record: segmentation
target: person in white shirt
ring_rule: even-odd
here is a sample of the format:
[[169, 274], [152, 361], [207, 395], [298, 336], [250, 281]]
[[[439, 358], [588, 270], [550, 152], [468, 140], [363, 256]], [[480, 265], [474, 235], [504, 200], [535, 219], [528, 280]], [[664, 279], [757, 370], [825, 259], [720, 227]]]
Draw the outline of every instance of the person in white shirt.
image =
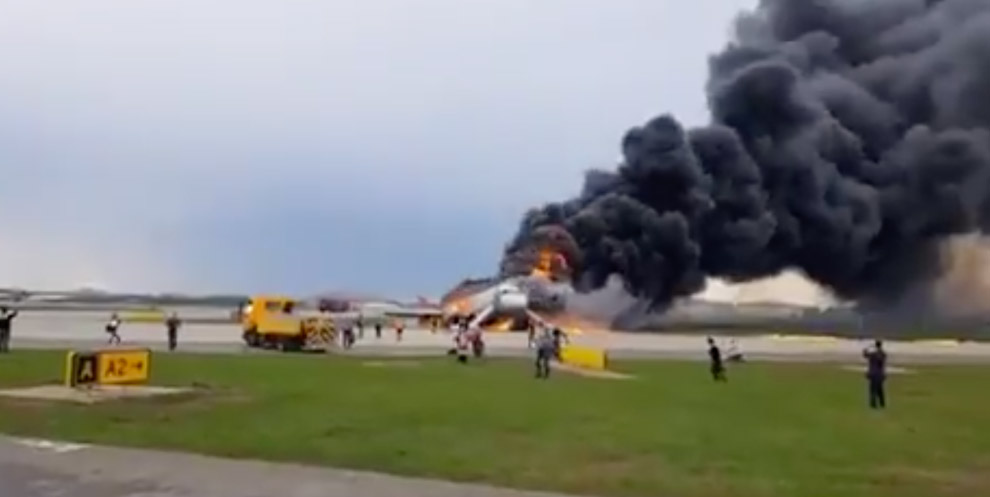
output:
[[110, 319], [105, 326], [105, 332], [109, 334], [108, 344], [113, 345], [117, 345], [121, 343], [121, 338], [118, 333], [121, 322], [117, 314], [118, 313], [113, 313]]

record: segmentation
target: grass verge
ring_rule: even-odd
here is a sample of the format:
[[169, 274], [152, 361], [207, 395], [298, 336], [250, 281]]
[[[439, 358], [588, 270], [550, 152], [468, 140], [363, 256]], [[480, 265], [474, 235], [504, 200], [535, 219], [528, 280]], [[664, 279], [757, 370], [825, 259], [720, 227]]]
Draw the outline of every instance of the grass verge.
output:
[[[616, 496], [857, 497], [925, 497], [990, 495], [990, 396], [986, 396], [990, 367], [926, 367], [890, 379], [890, 410], [876, 413], [866, 409], [862, 375], [825, 364], [749, 364], [732, 369], [729, 384], [712, 384], [703, 364], [684, 362], [628, 362], [618, 368], [637, 377], [630, 381], [614, 381], [558, 375], [549, 381], [534, 381], [527, 363], [499, 359], [465, 367], [446, 360], [400, 361], [400, 367], [368, 366], [363, 359], [290, 355], [215, 356], [158, 354], [154, 357], [153, 383], [178, 386], [205, 385], [210, 394], [194, 398], [125, 401], [91, 407], [0, 399], [0, 433], [109, 444], [186, 450], [215, 455], [293, 461], [546, 490]], [[55, 352], [21, 351], [0, 357], [0, 387], [58, 382], [63, 356]]]

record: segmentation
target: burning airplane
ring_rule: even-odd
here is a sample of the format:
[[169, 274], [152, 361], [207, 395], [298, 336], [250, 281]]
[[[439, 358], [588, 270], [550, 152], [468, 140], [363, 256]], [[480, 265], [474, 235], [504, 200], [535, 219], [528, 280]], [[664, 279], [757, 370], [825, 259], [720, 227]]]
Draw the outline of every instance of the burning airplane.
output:
[[537, 252], [527, 272], [495, 278], [466, 280], [442, 298], [441, 303], [447, 323], [467, 323], [470, 328], [480, 328], [496, 331], [523, 330], [535, 323], [546, 323], [539, 313], [560, 311], [565, 307], [567, 295], [572, 291], [569, 282], [569, 267], [565, 258], [559, 254], [548, 249], [542, 249]]

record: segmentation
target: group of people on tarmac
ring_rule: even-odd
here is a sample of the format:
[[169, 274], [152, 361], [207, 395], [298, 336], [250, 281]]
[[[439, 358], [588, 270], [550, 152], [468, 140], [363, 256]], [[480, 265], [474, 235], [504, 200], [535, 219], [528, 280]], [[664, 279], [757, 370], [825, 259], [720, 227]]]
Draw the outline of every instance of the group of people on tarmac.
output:
[[[561, 353], [564, 343], [569, 342], [566, 334], [559, 327], [544, 326], [531, 323], [529, 329], [528, 346], [535, 349], [535, 361], [536, 377], [543, 379], [550, 378], [551, 361], [561, 359]], [[455, 355], [459, 363], [467, 363], [469, 355], [473, 354], [477, 358], [483, 357], [484, 351], [483, 330], [476, 328], [470, 328], [468, 320], [464, 320], [458, 324], [454, 337], [455, 347], [449, 350], [449, 355]]]
[[[12, 310], [6, 306], [0, 306], [0, 353], [5, 353], [10, 351], [10, 344], [13, 320], [18, 314], [18, 310]], [[166, 328], [168, 347], [169, 350], [176, 350], [178, 343], [178, 332], [181, 325], [181, 320], [176, 312], [172, 312], [164, 322]], [[118, 345], [122, 343], [122, 339], [119, 333], [122, 322], [117, 313], [113, 312], [104, 327], [104, 331], [108, 336], [107, 345]]]
[[448, 352], [452, 355], [456, 355], [458, 362], [465, 364], [467, 363], [469, 354], [473, 354], [475, 358], [481, 358], [484, 354], [485, 347], [482, 330], [477, 328], [471, 328], [469, 319], [462, 319], [456, 326], [454, 337], [454, 348]]
[[[357, 340], [365, 338], [365, 322], [363, 317], [359, 317], [352, 323], [342, 328], [341, 336], [341, 344], [344, 349], [349, 349], [353, 347]], [[396, 341], [401, 343], [405, 327], [404, 323], [400, 320], [396, 320], [393, 324], [395, 332]], [[382, 338], [383, 325], [380, 319], [376, 320], [373, 326], [376, 340]]]
[[[885, 386], [887, 375], [887, 355], [884, 349], [882, 340], [874, 340], [873, 345], [863, 350], [862, 354], [867, 363], [865, 376], [867, 380], [868, 392], [868, 404], [871, 409], [886, 409], [886, 395]], [[727, 382], [726, 370], [721, 350], [711, 336], [707, 338], [710, 370], [713, 380], [717, 382]], [[743, 362], [742, 353], [733, 339], [726, 359], [735, 362]]]
[[[182, 322], [177, 313], [173, 311], [164, 321], [167, 336], [168, 350], [173, 351], [178, 347], [178, 332]], [[107, 345], [120, 345], [122, 341], [119, 331], [121, 327], [122, 322], [117, 313], [112, 313], [110, 318], [105, 325], [104, 329], [108, 336]]]

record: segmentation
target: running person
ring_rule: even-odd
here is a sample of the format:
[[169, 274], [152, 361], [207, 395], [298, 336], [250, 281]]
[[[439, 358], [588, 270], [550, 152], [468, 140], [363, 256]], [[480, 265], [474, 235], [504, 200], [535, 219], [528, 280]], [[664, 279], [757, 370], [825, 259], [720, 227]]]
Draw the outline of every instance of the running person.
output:
[[105, 326], [105, 332], [109, 335], [107, 344], [116, 345], [121, 344], [121, 338], [118, 333], [121, 323], [117, 313], [113, 313], [110, 319]]

